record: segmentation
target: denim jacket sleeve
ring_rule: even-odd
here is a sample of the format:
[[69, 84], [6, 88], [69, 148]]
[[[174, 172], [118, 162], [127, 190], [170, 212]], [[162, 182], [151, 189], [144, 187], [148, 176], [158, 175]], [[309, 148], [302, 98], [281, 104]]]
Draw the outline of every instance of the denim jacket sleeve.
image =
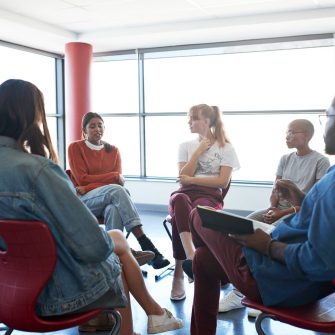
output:
[[98, 226], [97, 220], [87, 208], [80, 200], [75, 193], [74, 187], [66, 174], [59, 166], [48, 160], [46, 160], [37, 175], [37, 179], [35, 184], [36, 190], [35, 190], [37, 199], [36, 203], [40, 210], [44, 211], [44, 215], [49, 216], [52, 223], [49, 227], [53, 234], [58, 234], [63, 242], [73, 255], [73, 257], [84, 262], [100, 262], [107, 259], [114, 249], [114, 245], [112, 240], [106, 232]]

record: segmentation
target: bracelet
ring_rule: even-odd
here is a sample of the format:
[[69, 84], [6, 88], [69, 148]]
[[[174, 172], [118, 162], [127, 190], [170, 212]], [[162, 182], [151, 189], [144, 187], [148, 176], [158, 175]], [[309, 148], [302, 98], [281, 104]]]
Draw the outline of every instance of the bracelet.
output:
[[272, 258], [271, 247], [273, 243], [277, 241], [278, 240], [273, 239], [270, 239], [267, 243], [266, 250], [266, 254], [271, 260]]
[[297, 210], [295, 206], [292, 206], [293, 209], [295, 214], [297, 213]]

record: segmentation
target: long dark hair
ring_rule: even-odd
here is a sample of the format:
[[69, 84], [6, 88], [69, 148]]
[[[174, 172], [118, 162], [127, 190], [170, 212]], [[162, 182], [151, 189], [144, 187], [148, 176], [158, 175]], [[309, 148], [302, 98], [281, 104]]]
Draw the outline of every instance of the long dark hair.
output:
[[53, 147], [50, 136], [46, 120], [43, 93], [34, 85], [27, 81], [16, 79], [10, 79], [0, 84], [0, 135], [14, 138], [17, 142], [17, 146], [20, 150], [45, 157], [53, 160], [58, 163], [58, 157]]
[[[104, 121], [102, 117], [97, 113], [89, 112], [85, 114], [84, 115], [82, 119], [82, 137], [85, 138], [86, 131], [86, 127], [91, 120], [91, 119], [95, 118], [99, 118], [104, 124]], [[104, 148], [107, 153], [110, 153], [112, 150], [112, 146], [108, 143], [104, 141], [101, 142], [104, 144]]]

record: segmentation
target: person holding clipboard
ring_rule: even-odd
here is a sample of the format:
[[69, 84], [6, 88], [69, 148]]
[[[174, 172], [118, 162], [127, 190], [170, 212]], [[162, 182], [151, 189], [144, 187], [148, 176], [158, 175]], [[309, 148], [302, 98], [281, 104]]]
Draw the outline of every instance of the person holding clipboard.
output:
[[[221, 233], [203, 226], [202, 222], [197, 210], [193, 210], [190, 217], [192, 238], [195, 246], [195, 252], [191, 266], [184, 269], [194, 276], [194, 295], [191, 324], [191, 335], [215, 335], [221, 284], [230, 282], [246, 297], [267, 306], [292, 307], [311, 303], [325, 296], [335, 290], [331, 282], [335, 277], [335, 247], [334, 243], [335, 235], [334, 223], [335, 211], [334, 201], [335, 197], [335, 165], [328, 169], [328, 173], [317, 182], [306, 195], [292, 181], [280, 179], [276, 181], [275, 189], [279, 197], [287, 199], [294, 206], [300, 206], [299, 212], [281, 221], [269, 235], [261, 229], [255, 229], [254, 233], [241, 235]], [[335, 97], [330, 107], [324, 115], [326, 119], [324, 138], [326, 154], [335, 155]]]

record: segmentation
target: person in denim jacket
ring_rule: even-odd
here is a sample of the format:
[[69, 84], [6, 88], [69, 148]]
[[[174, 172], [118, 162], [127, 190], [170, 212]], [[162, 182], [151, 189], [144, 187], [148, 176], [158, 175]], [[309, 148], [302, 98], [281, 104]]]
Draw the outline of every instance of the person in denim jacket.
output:
[[[55, 240], [58, 258], [53, 275], [39, 296], [36, 311], [40, 316], [52, 316], [79, 312], [100, 307], [126, 307], [119, 309], [123, 319], [121, 331], [123, 335], [134, 335], [129, 295], [129, 291], [143, 308], [148, 316], [148, 333], [162, 332], [182, 327], [182, 321], [174, 317], [168, 310], [164, 309], [155, 301], [146, 288], [140, 269], [121, 231], [113, 230], [106, 232], [98, 226], [97, 220], [78, 198], [70, 180], [58, 164], [57, 155], [52, 146], [45, 116], [43, 96], [36, 86], [26, 81], [11, 78], [0, 85], [0, 217], [8, 219], [39, 220], [47, 224]], [[107, 324], [101, 325], [97, 322], [95, 330], [109, 328]]]

